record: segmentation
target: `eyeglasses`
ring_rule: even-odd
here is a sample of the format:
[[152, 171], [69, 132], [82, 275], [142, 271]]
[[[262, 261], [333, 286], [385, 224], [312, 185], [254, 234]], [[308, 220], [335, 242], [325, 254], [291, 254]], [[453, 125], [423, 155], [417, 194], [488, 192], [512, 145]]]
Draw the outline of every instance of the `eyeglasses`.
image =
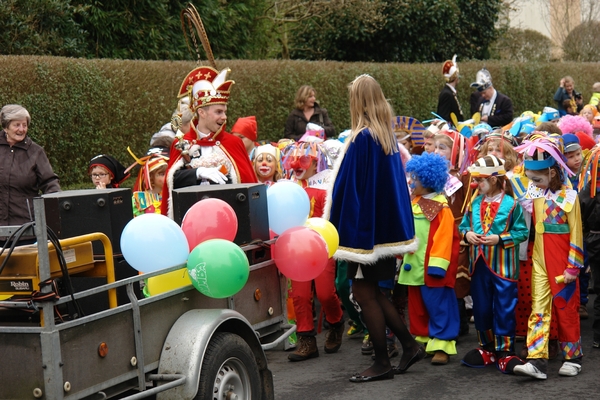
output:
[[110, 174], [104, 173], [92, 173], [94, 174], [90, 174], [90, 178], [91, 177], [96, 179], [103, 178], [109, 175]]
[[472, 178], [473, 181], [477, 183], [479, 183], [487, 180], [488, 179], [487, 177], [485, 178], [481, 177], [483, 178], [476, 177], [478, 178]]

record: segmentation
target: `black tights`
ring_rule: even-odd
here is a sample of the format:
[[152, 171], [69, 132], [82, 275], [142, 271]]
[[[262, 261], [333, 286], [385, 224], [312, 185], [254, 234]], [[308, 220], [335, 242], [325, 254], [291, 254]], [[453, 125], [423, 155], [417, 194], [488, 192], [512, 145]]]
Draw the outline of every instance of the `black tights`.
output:
[[386, 326], [389, 327], [399, 340], [403, 349], [403, 353], [400, 364], [404, 366], [412, 356], [418, 350], [419, 346], [410, 333], [393, 305], [380, 289], [377, 282], [371, 282], [360, 279], [353, 281], [352, 291], [355, 299], [362, 309], [362, 317], [369, 331], [369, 337], [373, 344], [375, 356], [375, 360], [373, 365], [362, 374], [366, 376], [378, 375], [387, 371], [392, 367], [387, 353], [386, 332]]

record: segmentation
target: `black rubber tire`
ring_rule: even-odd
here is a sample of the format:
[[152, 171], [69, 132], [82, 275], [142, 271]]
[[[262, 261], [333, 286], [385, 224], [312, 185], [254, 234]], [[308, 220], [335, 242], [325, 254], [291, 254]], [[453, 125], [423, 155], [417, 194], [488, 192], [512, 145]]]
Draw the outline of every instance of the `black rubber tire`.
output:
[[196, 400], [221, 400], [229, 398], [225, 395], [229, 390], [233, 392], [238, 400], [259, 400], [261, 395], [261, 381], [257, 364], [253, 353], [248, 344], [238, 335], [227, 332], [217, 332], [211, 339], [206, 351], [201, 372]]

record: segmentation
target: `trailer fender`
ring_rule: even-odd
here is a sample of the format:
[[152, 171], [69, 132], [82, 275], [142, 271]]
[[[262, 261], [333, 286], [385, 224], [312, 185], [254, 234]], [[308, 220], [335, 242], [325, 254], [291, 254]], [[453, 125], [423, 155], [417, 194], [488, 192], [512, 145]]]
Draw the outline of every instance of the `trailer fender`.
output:
[[227, 309], [195, 309], [187, 312], [180, 317], [171, 328], [162, 348], [158, 370], [158, 374], [182, 374], [187, 376], [185, 384], [161, 393], [157, 396], [157, 400], [179, 399], [194, 399], [198, 391], [203, 360], [210, 340], [216, 332], [229, 332], [240, 336], [249, 346], [255, 357], [261, 379], [263, 399], [273, 398], [273, 386], [272, 375], [267, 366], [267, 360], [256, 333], [246, 318], [236, 311]]

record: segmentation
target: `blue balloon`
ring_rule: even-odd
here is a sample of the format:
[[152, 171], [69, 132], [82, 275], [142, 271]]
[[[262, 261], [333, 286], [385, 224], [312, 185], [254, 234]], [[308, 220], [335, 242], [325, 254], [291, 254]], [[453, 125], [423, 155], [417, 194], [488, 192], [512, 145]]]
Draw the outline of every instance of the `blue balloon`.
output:
[[158, 214], [144, 214], [131, 220], [125, 227], [121, 236], [120, 245], [125, 260], [135, 269], [144, 273], [152, 272], [169, 267], [185, 264], [189, 254], [189, 247], [185, 234], [177, 223], [165, 216]]
[[278, 181], [267, 189], [268, 216], [270, 229], [278, 235], [290, 228], [298, 226], [303, 226], [308, 218], [310, 210], [310, 203], [308, 195], [304, 189], [296, 183], [289, 181]]

